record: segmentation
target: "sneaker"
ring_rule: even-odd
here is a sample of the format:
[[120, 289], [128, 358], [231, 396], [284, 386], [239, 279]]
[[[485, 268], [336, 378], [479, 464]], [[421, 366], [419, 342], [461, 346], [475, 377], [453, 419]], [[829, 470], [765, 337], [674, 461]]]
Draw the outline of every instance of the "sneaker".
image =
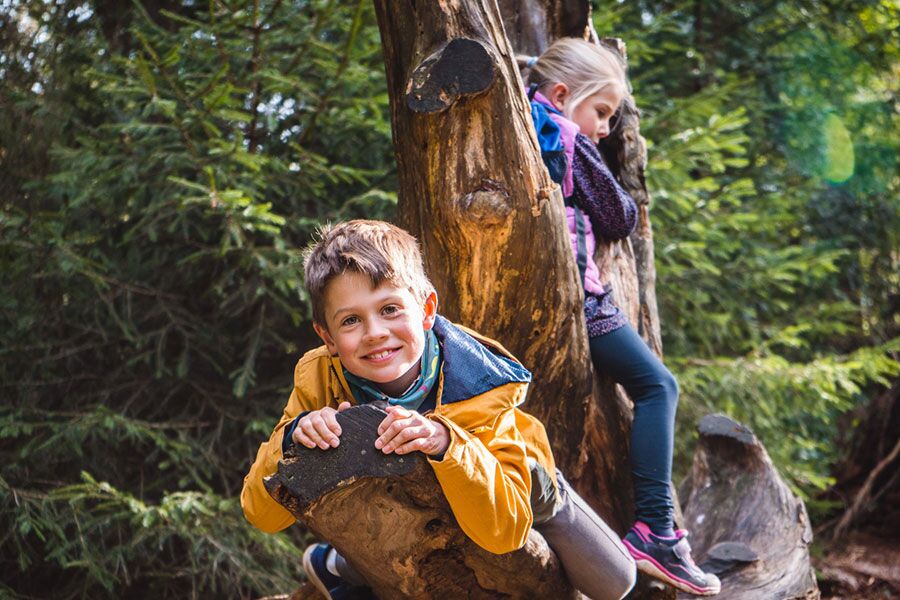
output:
[[307, 547], [303, 555], [303, 567], [310, 582], [329, 600], [367, 600], [374, 597], [369, 589], [361, 586], [355, 586], [347, 582], [341, 577], [330, 572], [327, 568], [327, 562], [329, 555], [333, 548], [330, 544], [318, 543]]
[[674, 538], [665, 538], [654, 535], [645, 523], [637, 521], [624, 538], [623, 542], [635, 560], [638, 570], [664, 582], [680, 590], [694, 595], [711, 596], [719, 593], [721, 588], [720, 580], [713, 574], [706, 573], [697, 567], [692, 558], [686, 530], [677, 530]]

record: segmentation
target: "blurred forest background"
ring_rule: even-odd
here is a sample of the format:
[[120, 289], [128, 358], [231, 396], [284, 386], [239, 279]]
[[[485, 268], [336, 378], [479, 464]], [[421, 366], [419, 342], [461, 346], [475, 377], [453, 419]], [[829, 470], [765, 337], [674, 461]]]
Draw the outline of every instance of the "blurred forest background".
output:
[[[298, 254], [319, 223], [354, 217], [395, 217], [396, 177], [379, 34], [368, 0], [182, 0], [0, 0], [0, 596], [72, 598], [251, 597], [295, 589], [304, 539], [299, 529], [272, 537], [256, 532], [243, 519], [237, 497], [247, 467], [283, 408], [296, 358], [314, 344]], [[690, 463], [696, 420], [707, 412], [722, 411], [753, 428], [819, 523], [841, 506], [827, 491], [856, 422], [854, 415], [900, 375], [899, 154], [900, 7], [895, 0], [638, 1], [594, 4], [597, 33], [624, 38], [628, 46], [631, 79], [649, 146], [648, 184], [653, 200], [659, 300], [666, 356], [682, 386], [676, 469], [682, 475]]]

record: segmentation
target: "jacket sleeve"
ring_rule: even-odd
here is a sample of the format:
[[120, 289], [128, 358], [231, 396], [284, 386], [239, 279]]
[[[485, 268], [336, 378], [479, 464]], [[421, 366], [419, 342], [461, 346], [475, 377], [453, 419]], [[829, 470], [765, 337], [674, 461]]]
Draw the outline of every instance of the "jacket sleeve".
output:
[[614, 241], [627, 237], [635, 227], [637, 219], [637, 205], [631, 197], [618, 183], [603, 159], [597, 147], [586, 136], [578, 134], [575, 141], [575, 150], [573, 162], [574, 196], [578, 206], [588, 214], [595, 233], [607, 240]]
[[525, 544], [533, 519], [530, 504], [531, 482], [524, 441], [516, 426], [516, 405], [526, 388], [522, 384], [510, 383], [473, 398], [444, 406], [429, 416], [445, 425], [450, 432], [451, 442], [441, 461], [429, 460], [460, 527], [476, 544], [493, 553], [500, 554], [521, 548]]
[[[322, 400], [328, 397], [325, 393], [318, 396], [309, 393], [309, 382], [321, 382], [321, 377], [314, 373], [317, 361], [305, 361], [301, 359], [295, 367], [293, 389], [283, 413], [270, 438], [259, 447], [256, 458], [244, 480], [240, 498], [243, 511], [249, 522], [262, 531], [273, 534], [295, 523], [293, 515], [270, 496], [264, 486], [263, 479], [274, 474], [277, 469], [278, 462], [283, 459], [282, 448], [284, 430], [301, 412], [315, 410], [332, 403]], [[307, 385], [300, 385], [306, 379]]]

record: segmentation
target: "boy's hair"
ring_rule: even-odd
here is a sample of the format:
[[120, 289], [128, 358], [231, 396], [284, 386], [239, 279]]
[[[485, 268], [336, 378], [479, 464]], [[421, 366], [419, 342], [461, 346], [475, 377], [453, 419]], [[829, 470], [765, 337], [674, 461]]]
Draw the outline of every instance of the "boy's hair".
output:
[[399, 288], [406, 288], [418, 299], [423, 300], [435, 289], [425, 274], [418, 244], [414, 237], [402, 229], [383, 221], [367, 220], [353, 220], [333, 225], [326, 225], [320, 229], [319, 238], [308, 246], [304, 253], [304, 265], [305, 281], [312, 303], [314, 322], [326, 327], [324, 310], [325, 294], [328, 283], [336, 276], [347, 271], [355, 272], [368, 276], [374, 288], [386, 281]]
[[517, 57], [521, 66], [529, 67], [528, 83], [541, 88], [548, 84], [563, 83], [569, 88], [570, 100], [566, 103], [564, 112], [566, 117], [571, 117], [572, 112], [583, 100], [608, 86], [613, 86], [623, 99], [629, 95], [629, 88], [622, 59], [614, 52], [606, 47], [577, 38], [562, 38], [557, 40], [536, 60], [526, 60], [523, 64], [522, 57]]

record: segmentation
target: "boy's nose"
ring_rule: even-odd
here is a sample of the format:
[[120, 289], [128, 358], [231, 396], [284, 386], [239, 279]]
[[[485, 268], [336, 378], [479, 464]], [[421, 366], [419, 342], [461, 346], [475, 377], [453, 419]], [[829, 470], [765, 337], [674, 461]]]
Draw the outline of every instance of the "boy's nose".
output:
[[387, 328], [380, 323], [376, 322], [371, 322], [373, 323], [368, 324], [365, 330], [365, 338], [373, 340], [382, 338], [387, 336], [388, 332]]

